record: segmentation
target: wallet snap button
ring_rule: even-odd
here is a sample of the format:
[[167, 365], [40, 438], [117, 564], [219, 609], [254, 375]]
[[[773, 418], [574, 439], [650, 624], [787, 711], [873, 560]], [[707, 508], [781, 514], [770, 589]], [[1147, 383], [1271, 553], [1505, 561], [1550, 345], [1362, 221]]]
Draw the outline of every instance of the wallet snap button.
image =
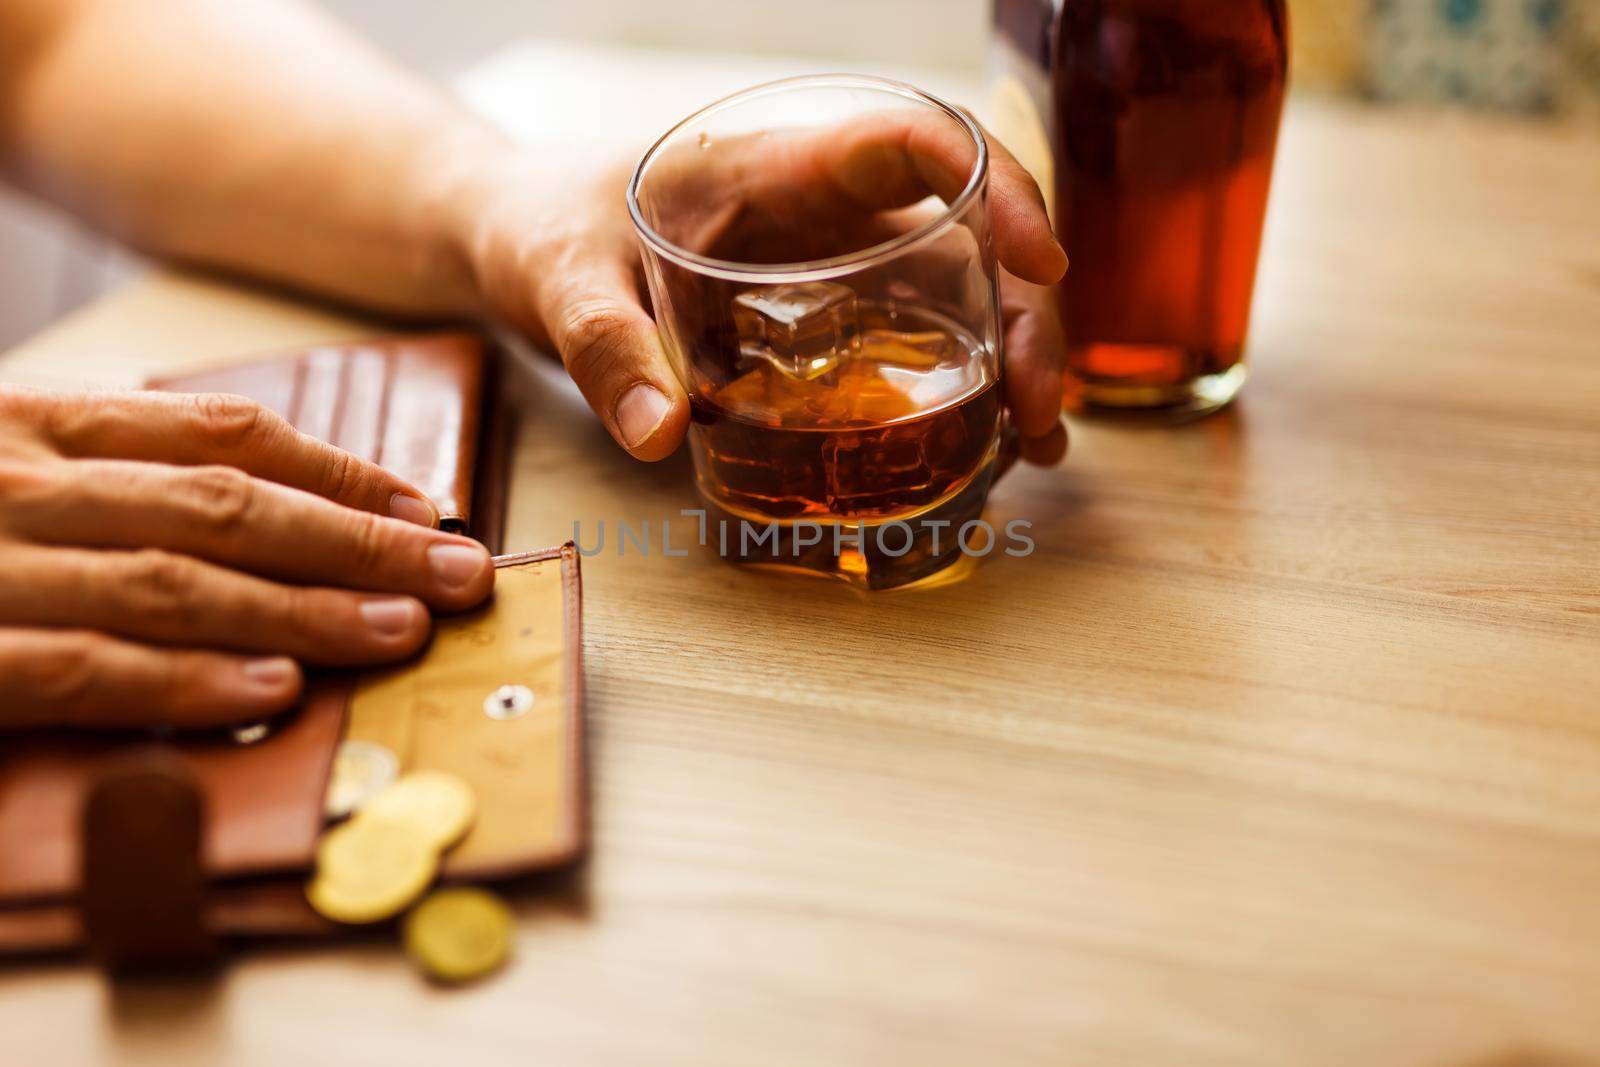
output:
[[506, 684], [490, 693], [484, 700], [483, 709], [486, 715], [495, 720], [508, 720], [521, 717], [531, 710], [535, 701], [535, 695], [531, 689], [526, 686], [517, 684]]

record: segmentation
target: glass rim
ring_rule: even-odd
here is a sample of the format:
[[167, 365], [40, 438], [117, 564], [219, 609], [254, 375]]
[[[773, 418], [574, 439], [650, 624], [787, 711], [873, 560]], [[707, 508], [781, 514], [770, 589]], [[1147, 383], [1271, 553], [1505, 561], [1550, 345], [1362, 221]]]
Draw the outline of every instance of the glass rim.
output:
[[[987, 183], [990, 153], [982, 128], [967, 111], [907, 83], [870, 74], [830, 73], [792, 76], [744, 88], [704, 106], [675, 123], [646, 150], [634, 170], [626, 191], [627, 206], [638, 236], [654, 253], [696, 272], [729, 281], [757, 284], [827, 280], [880, 264], [943, 231], [965, 212]], [[668, 241], [644, 219], [637, 195], [647, 167], [668, 142], [694, 123], [737, 104], [799, 88], [811, 87], [862, 88], [885, 92], [929, 105], [956, 121], [977, 145], [977, 158], [966, 185], [938, 216], [896, 237], [855, 252], [819, 260], [774, 264], [744, 263], [701, 255]]]

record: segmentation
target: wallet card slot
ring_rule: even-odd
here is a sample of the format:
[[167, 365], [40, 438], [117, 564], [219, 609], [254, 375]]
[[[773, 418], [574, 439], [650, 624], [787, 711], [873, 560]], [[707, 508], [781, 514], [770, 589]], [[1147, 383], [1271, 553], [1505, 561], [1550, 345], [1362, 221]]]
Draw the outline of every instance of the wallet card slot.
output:
[[338, 390], [333, 431], [327, 439], [334, 445], [364, 459], [378, 463], [383, 463], [381, 444], [385, 426], [384, 407], [391, 375], [391, 362], [379, 351], [369, 348], [343, 350], [344, 375], [342, 387]]
[[331, 441], [336, 431], [337, 421], [347, 385], [345, 360], [338, 349], [315, 349], [296, 362], [296, 390], [294, 408], [290, 421], [301, 432], [325, 441]]
[[386, 415], [377, 462], [393, 470], [406, 470], [416, 486], [435, 502], [443, 522], [463, 523], [469, 518], [471, 473], [478, 439], [483, 377], [481, 344], [464, 346], [457, 341], [425, 347], [420, 344], [391, 353], [395, 366], [385, 408]]

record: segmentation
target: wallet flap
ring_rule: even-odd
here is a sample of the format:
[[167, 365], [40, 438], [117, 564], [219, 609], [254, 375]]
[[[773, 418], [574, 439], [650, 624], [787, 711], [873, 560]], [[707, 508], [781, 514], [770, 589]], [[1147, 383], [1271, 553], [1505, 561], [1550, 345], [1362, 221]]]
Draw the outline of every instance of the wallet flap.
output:
[[585, 832], [581, 646], [581, 590], [576, 549], [569, 545], [543, 552], [498, 558], [495, 599], [486, 609], [438, 621], [433, 643], [419, 660], [399, 670], [362, 681], [353, 697], [345, 736], [382, 745], [397, 755], [402, 772], [427, 769], [451, 772], [469, 783], [477, 795], [477, 819], [467, 837], [447, 855], [442, 872], [448, 878], [498, 878], [568, 862], [581, 852]]

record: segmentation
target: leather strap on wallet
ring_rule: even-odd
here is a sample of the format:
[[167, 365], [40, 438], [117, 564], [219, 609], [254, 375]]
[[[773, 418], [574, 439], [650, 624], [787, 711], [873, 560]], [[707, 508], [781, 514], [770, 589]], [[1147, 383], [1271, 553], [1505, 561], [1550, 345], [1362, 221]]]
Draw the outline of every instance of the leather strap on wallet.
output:
[[503, 487], [504, 477], [475, 478], [479, 465], [495, 463], [502, 455], [505, 411], [497, 402], [490, 378], [493, 368], [480, 337], [467, 331], [424, 335], [402, 335], [359, 342], [315, 347], [196, 373], [151, 379], [149, 388], [184, 393], [218, 392], [247, 396], [278, 413], [298, 429], [384, 467], [415, 485], [435, 503], [444, 529], [472, 534], [497, 550], [501, 496], [490, 494]]

